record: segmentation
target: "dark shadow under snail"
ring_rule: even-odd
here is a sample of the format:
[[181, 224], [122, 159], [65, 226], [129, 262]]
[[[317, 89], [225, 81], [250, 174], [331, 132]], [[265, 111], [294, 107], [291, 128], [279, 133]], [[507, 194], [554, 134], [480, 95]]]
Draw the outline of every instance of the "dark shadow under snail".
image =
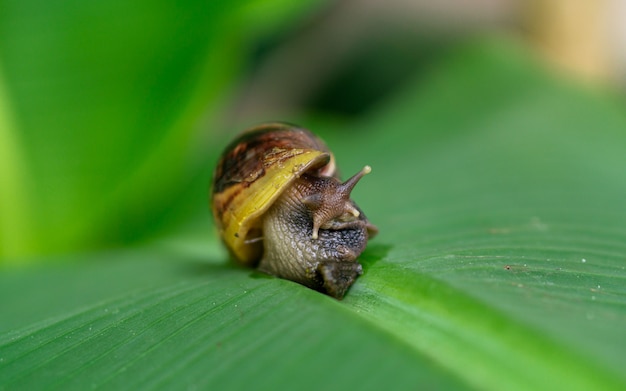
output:
[[283, 123], [269, 123], [246, 131], [230, 144], [222, 155], [215, 171], [211, 195], [211, 205], [214, 217], [222, 239], [232, 255], [239, 262], [276, 276], [291, 280], [339, 299], [343, 297], [348, 289], [363, 271], [357, 259], [366, 246], [368, 240], [378, 232], [350, 197], [350, 193], [359, 180], [370, 171], [369, 165], [343, 183], [338, 179], [333, 155], [322, 141], [307, 130]]

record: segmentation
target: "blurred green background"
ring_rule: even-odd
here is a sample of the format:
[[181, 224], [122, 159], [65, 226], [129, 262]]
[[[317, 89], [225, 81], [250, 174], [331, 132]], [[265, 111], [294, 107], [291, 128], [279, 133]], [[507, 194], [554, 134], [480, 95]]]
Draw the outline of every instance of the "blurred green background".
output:
[[197, 193], [189, 204], [184, 198], [196, 180], [203, 183], [204, 194], [225, 126], [220, 113], [231, 104], [238, 84], [248, 71], [256, 47], [267, 37], [294, 27], [294, 19], [314, 10], [315, 3], [290, 4], [286, 1], [265, 2], [189, 1], [177, 4], [157, 1], [122, 2], [16, 1], [1, 2], [0, 22], [1, 78], [1, 134], [2, 142], [0, 218], [2, 264], [23, 263], [34, 256], [124, 245], [172, 226], [183, 212], [204, 211], [199, 204], [206, 204], [206, 193], [201, 203]]
[[[169, 231], [194, 215], [198, 221], [208, 221], [206, 195], [212, 169], [220, 149], [233, 134], [253, 124], [272, 119], [293, 120], [325, 135], [324, 121], [353, 121], [407, 88], [410, 80], [430, 78], [443, 58], [463, 43], [487, 36], [507, 37], [511, 46], [527, 45], [526, 55], [565, 60], [573, 76], [603, 83], [619, 75], [617, 64], [602, 51], [606, 36], [580, 41], [579, 36], [593, 36], [603, 14], [594, 19], [588, 8], [599, 9], [607, 5], [580, 6], [578, 12], [551, 2], [477, 1], [461, 5], [395, 1], [385, 6], [369, 1], [237, 1], [186, 1], [175, 5], [155, 0], [133, 2], [1, 1], [0, 16], [0, 258], [2, 266], [25, 263], [45, 255], [123, 246]], [[581, 66], [566, 51], [572, 40], [578, 45], [572, 56], [583, 58]], [[583, 17], [588, 26], [575, 24], [577, 33], [568, 35], [567, 27], [578, 20]]]
[[[248, 389], [346, 389], [506, 389], [621, 390], [625, 388], [626, 310], [626, 116], [624, 95], [626, 70], [625, 8], [618, 2], [553, 0], [389, 1], [359, 0], [134, 1], [0, 0], [0, 389]], [[355, 188], [354, 199], [381, 231], [361, 257], [365, 272], [341, 303], [298, 285], [231, 265], [217, 237], [208, 206], [209, 185], [219, 153], [237, 132], [267, 120], [291, 121], [314, 131], [329, 143], [344, 174], [370, 163], [374, 171]]]

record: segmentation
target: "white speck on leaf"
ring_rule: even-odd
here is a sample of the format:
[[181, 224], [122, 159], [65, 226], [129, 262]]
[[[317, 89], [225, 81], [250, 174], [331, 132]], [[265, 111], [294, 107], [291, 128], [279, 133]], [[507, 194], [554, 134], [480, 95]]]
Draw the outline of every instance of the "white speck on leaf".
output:
[[544, 222], [542, 222], [540, 218], [535, 216], [536, 217], [532, 217], [530, 223], [531, 227], [538, 231], [545, 231], [549, 228], [548, 227]]

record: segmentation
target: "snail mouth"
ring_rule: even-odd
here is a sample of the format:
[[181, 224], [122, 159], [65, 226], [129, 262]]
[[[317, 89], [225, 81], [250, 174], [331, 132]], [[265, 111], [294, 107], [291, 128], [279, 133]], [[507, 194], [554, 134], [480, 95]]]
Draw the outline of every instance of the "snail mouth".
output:
[[359, 228], [365, 225], [364, 221], [350, 213], [344, 213], [344, 214], [336, 218], [330, 220], [321, 225], [319, 229], [330, 230], [338, 230]]
[[337, 218], [332, 219], [324, 223], [320, 228], [321, 230], [334, 231], [346, 230], [355, 229], [362, 229], [364, 228], [367, 232], [368, 238], [372, 238], [376, 236], [379, 230], [376, 226], [372, 224], [366, 219], [361, 215], [357, 217], [350, 213], [346, 213], [341, 216]]

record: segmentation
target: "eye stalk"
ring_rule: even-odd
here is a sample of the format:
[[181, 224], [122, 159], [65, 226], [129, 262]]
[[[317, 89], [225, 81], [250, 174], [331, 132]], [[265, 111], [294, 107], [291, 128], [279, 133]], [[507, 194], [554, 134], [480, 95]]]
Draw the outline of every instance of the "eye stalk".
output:
[[303, 199], [303, 203], [308, 207], [312, 214], [313, 222], [312, 239], [318, 239], [319, 235], [319, 229], [323, 227], [334, 219], [341, 219], [345, 221], [350, 221], [350, 216], [357, 219], [360, 215], [360, 212], [354, 205], [350, 198], [351, 192], [362, 177], [371, 172], [371, 166], [366, 166], [342, 184], [333, 178], [330, 178], [312, 194], [308, 195]]

